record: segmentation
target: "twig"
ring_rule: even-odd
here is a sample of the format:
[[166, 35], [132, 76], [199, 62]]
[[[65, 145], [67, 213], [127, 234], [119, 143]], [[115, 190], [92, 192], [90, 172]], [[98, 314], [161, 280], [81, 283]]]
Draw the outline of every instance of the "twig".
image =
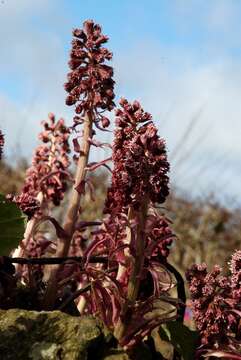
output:
[[[77, 262], [82, 263], [84, 258], [82, 257], [76, 257], [72, 256], [74, 257], [63, 257], [35, 258], [24, 258], [14, 257], [16, 258], [7, 257], [10, 262], [13, 263], [19, 264], [40, 265], [47, 265], [62, 264], [69, 265], [67, 264], [72, 264], [72, 262]], [[108, 259], [109, 258], [105, 257], [92, 256], [89, 260], [90, 263], [104, 263], [104, 264], [108, 263]]]

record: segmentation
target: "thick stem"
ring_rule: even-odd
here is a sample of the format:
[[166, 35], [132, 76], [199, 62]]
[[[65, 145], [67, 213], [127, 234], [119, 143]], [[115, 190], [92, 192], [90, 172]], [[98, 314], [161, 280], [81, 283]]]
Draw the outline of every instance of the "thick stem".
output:
[[77, 167], [75, 179], [75, 183], [72, 192], [72, 194], [64, 225], [64, 229], [68, 236], [68, 238], [62, 243], [62, 247], [59, 247], [56, 255], [59, 256], [67, 256], [67, 255], [75, 228], [76, 223], [78, 219], [80, 204], [81, 194], [76, 189], [77, 186], [83, 182], [86, 176], [86, 172], [87, 172], [86, 168], [88, 163], [90, 148], [90, 141], [88, 140], [92, 138], [92, 125], [93, 121], [90, 112], [85, 117], [81, 150]]
[[145, 225], [147, 213], [148, 206], [148, 202], [145, 200], [142, 205], [141, 209], [138, 215], [139, 219], [139, 222], [137, 226], [136, 243], [136, 256], [134, 257], [134, 261], [133, 266], [128, 284], [128, 288], [127, 299], [128, 299], [130, 303], [134, 303], [136, 301], [138, 294], [140, 285], [141, 277], [141, 271], [143, 266], [144, 260], [145, 238]]
[[[118, 270], [116, 279], [119, 281], [121, 280], [121, 279], [124, 275], [127, 269], [126, 270], [126, 266], [125, 266], [120, 263], [118, 266]], [[123, 244], [130, 245], [131, 241], [132, 231], [131, 232], [131, 227], [129, 226], [127, 226], [126, 231], [126, 237]], [[134, 211], [132, 207], [130, 207], [128, 213], [128, 224], [130, 225], [130, 223], [134, 216]], [[128, 248], [124, 249], [125, 258], [128, 259], [126, 258], [130, 259], [131, 255], [130, 254], [130, 250], [131, 249]]]
[[[89, 139], [92, 138], [92, 126], [93, 120], [92, 116], [89, 111], [85, 116], [84, 126], [83, 131], [83, 136], [77, 168], [75, 178], [75, 183], [73, 187], [72, 192], [71, 198], [67, 212], [64, 228], [66, 234], [66, 238], [59, 238], [57, 244], [56, 257], [63, 257], [67, 256], [75, 229], [76, 222], [77, 222], [79, 213], [80, 205], [81, 195], [76, 189], [84, 180], [87, 172], [86, 167], [87, 167], [90, 149], [90, 144]], [[53, 306], [55, 301], [57, 290], [57, 274], [60, 268], [60, 264], [53, 266], [50, 272], [49, 279], [47, 287], [43, 307], [50, 310]]]
[[[26, 226], [24, 237], [20, 245], [16, 248], [12, 254], [12, 257], [23, 257], [24, 255], [25, 250], [33, 234], [33, 231], [37, 221], [37, 219], [38, 218], [34, 217], [33, 218], [29, 220]], [[40, 204], [40, 209], [43, 205], [43, 203], [44, 197], [42, 192], [39, 192], [37, 196], [37, 200], [38, 200]], [[16, 265], [16, 271], [20, 270], [19, 269], [19, 265]]]
[[136, 232], [136, 237], [135, 241], [136, 245], [136, 253], [132, 260], [132, 267], [128, 283], [127, 294], [127, 298], [122, 310], [122, 315], [116, 327], [114, 332], [114, 336], [119, 340], [122, 338], [131, 320], [131, 315], [128, 310], [134, 304], [137, 299], [139, 291], [141, 279], [141, 275], [144, 262], [145, 236], [145, 226], [148, 208], [148, 200], [145, 198], [139, 211], [137, 212], [132, 211], [132, 219], [129, 219], [130, 221], [137, 218], [138, 222]]

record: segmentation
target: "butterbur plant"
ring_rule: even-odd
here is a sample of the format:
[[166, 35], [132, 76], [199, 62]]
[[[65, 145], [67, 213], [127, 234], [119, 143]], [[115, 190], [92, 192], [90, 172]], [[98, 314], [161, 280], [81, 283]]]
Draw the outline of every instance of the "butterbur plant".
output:
[[194, 265], [188, 270], [186, 275], [189, 285], [192, 301], [191, 305], [196, 325], [200, 333], [201, 345], [198, 354], [205, 354], [205, 356], [213, 356], [222, 357], [228, 359], [241, 359], [241, 345], [240, 340], [241, 332], [240, 323], [241, 309], [240, 305], [241, 295], [241, 251], [237, 250], [232, 256], [230, 263], [230, 272], [229, 276], [222, 275], [222, 270], [219, 266], [215, 266], [209, 273], [206, 264], [198, 265]]
[[28, 245], [33, 235], [33, 231], [37, 221], [43, 217], [49, 215], [50, 205], [58, 206], [63, 198], [65, 192], [67, 188], [67, 181], [70, 180], [70, 174], [68, 168], [70, 164], [69, 155], [70, 150], [69, 141], [70, 130], [66, 126], [62, 118], [56, 121], [54, 114], [49, 113], [48, 120], [42, 122], [44, 130], [38, 135], [42, 143], [35, 151], [32, 161], [31, 167], [27, 170], [25, 182], [20, 195], [13, 197], [9, 194], [7, 199], [14, 201], [27, 216], [29, 220], [25, 230], [24, 238], [19, 247], [14, 253], [15, 256], [24, 255], [29, 255]]
[[[151, 332], [153, 328], [167, 319], [176, 318], [176, 304], [174, 299], [167, 301], [167, 293], [174, 285], [172, 278], [165, 266], [166, 260], [173, 237], [167, 220], [155, 212], [155, 206], [164, 201], [168, 193], [168, 180], [167, 173], [169, 169], [164, 141], [158, 137], [156, 128], [151, 120], [151, 115], [145, 112], [137, 101], [130, 103], [125, 99], [120, 99], [120, 108], [116, 110], [116, 128], [113, 146], [113, 168], [111, 185], [108, 190], [104, 210], [103, 224], [93, 233], [93, 240], [87, 248], [84, 254], [86, 261], [85, 271], [87, 276], [93, 279], [92, 268], [89, 264], [89, 259], [101, 252], [108, 259], [108, 263], [102, 266], [100, 274], [96, 271], [94, 276], [105, 278], [105, 289], [95, 289], [96, 305], [103, 319], [108, 318], [109, 324], [122, 346], [130, 346]], [[109, 306], [103, 309], [102, 299], [104, 293], [105, 302], [108, 302]], [[146, 282], [149, 286], [149, 291], [140, 285]], [[151, 317], [151, 311], [154, 307], [156, 311], [155, 316]], [[154, 178], [157, 174], [158, 181], [154, 184]], [[158, 312], [159, 307], [163, 310]], [[105, 276], [104, 270], [108, 272]], [[158, 302], [162, 296], [162, 301]]]
[[[93, 315], [101, 319], [115, 340], [111, 345], [122, 347], [132, 356], [134, 349], [141, 344], [149, 347], [154, 355], [153, 342], [161, 341], [172, 346], [172, 359], [194, 359], [194, 343], [191, 339], [187, 349], [185, 336], [193, 338], [193, 332], [183, 325], [186, 299], [183, 277], [168, 260], [168, 256], [177, 239], [171, 228], [171, 222], [166, 215], [163, 205], [169, 193], [169, 166], [165, 142], [160, 136], [150, 113], [146, 112], [138, 101], [131, 102], [122, 97], [115, 106], [113, 69], [110, 63], [113, 54], [103, 45], [109, 41], [98, 24], [90, 20], [84, 22], [83, 29], [74, 29], [69, 65], [70, 69], [64, 87], [67, 93], [66, 104], [74, 107], [74, 117], [69, 127], [61, 117], [58, 121], [53, 113], [49, 113], [39, 137], [41, 144], [35, 151], [31, 167], [27, 170], [25, 182], [20, 195], [0, 197], [0, 226], [5, 226], [5, 241], [14, 238], [14, 243], [3, 248], [0, 266], [0, 281], [3, 290], [0, 295], [0, 308], [20, 307], [37, 310], [59, 310], [77, 316]], [[195, 353], [198, 359], [207, 356], [218, 357], [225, 353], [227, 358], [238, 359], [239, 349], [240, 311], [239, 307], [240, 291], [240, 252], [236, 252], [232, 258], [230, 277], [221, 276], [218, 266], [209, 274], [205, 265], [195, 265], [187, 274], [192, 300], [193, 312], [200, 335], [200, 346]], [[101, 167], [107, 168], [111, 176], [101, 219], [83, 220], [83, 197], [89, 192], [94, 201], [95, 189], [90, 174]], [[115, 110], [115, 127], [113, 145], [103, 143], [95, 137], [110, 126], [111, 110]], [[105, 147], [112, 150], [111, 156], [99, 162], [89, 162], [90, 151]], [[24, 290], [28, 295], [27, 303], [17, 301], [19, 293]], [[56, 214], [56, 208], [61, 208], [65, 214], [63, 223]], [[0, 158], [5, 138], [0, 131]], [[18, 222], [18, 227], [11, 229], [8, 225], [11, 219]], [[160, 358], [166, 359], [164, 350], [158, 349]], [[46, 225], [47, 221], [53, 226], [54, 234]], [[154, 332], [159, 336], [158, 340], [153, 340]], [[69, 146], [72, 138], [73, 147]]]
[[[100, 128], [99, 123], [101, 120], [103, 127], [109, 126], [109, 119], [103, 115], [103, 112], [112, 110], [114, 106], [114, 94], [113, 90], [114, 82], [112, 78], [113, 70], [106, 62], [110, 60], [112, 56], [108, 49], [103, 47], [103, 44], [107, 42], [109, 38], [102, 34], [101, 28], [98, 24], [94, 24], [92, 20], [84, 22], [83, 30], [74, 28], [73, 33], [72, 49], [70, 55], [71, 58], [69, 64], [71, 71], [68, 75], [68, 81], [65, 85], [65, 89], [69, 94], [66, 99], [66, 105], [75, 105], [75, 111], [74, 122], [72, 128], [75, 129], [78, 125], [82, 124], [82, 134], [74, 138], [73, 143], [78, 158], [74, 185], [71, 196], [63, 229], [62, 235], [58, 240], [56, 256], [67, 256], [71, 245], [71, 241], [76, 230], [76, 224], [79, 214], [81, 197], [84, 193], [87, 182], [86, 177], [88, 169], [88, 162], [91, 144], [99, 145], [93, 139], [95, 132], [93, 126]], [[59, 265], [52, 268], [45, 298], [45, 306], [50, 309], [56, 299], [57, 285], [57, 274], [59, 270]], [[81, 139], [81, 144], [79, 144], [79, 136]]]

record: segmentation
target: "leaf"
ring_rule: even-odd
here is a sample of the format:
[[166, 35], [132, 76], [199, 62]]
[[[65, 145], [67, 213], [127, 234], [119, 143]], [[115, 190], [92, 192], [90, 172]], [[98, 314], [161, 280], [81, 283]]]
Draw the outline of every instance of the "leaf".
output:
[[159, 334], [161, 339], [164, 341], [169, 342], [170, 340], [170, 333], [164, 329], [164, 326], [161, 326], [159, 330]]
[[15, 248], [19, 245], [19, 242], [23, 239], [27, 218], [21, 211], [16, 204], [11, 202], [6, 199], [4, 195], [0, 194], [0, 256], [7, 255]]
[[198, 335], [197, 331], [191, 331], [188, 327], [177, 321], [169, 321], [164, 325], [160, 328], [159, 333], [161, 338], [166, 341], [167, 337], [171, 343], [180, 355], [181, 355], [183, 360], [193, 360], [197, 345]]

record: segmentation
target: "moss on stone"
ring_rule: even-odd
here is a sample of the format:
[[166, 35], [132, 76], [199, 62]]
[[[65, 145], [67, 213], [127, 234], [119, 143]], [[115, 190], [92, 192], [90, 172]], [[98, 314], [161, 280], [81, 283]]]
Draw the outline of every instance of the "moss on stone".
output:
[[0, 310], [0, 358], [6, 360], [151, 360], [152, 356], [147, 346], [143, 343], [128, 353], [119, 348], [114, 348], [118, 345], [109, 330], [108, 331], [101, 321], [91, 316], [81, 317], [71, 316], [59, 311], [45, 312], [41, 312], [18, 309], [12, 309], [8, 310]]
[[90, 352], [97, 354], [100, 349], [104, 346], [104, 329], [101, 322], [92, 317], [82, 317], [84, 318], [73, 317], [58, 311], [48, 312], [39, 312], [14, 309], [9, 310], [0, 310], [0, 353], [4, 355], [4, 360], [29, 360], [39, 360], [43, 359], [50, 360], [85, 360], [90, 359]]

